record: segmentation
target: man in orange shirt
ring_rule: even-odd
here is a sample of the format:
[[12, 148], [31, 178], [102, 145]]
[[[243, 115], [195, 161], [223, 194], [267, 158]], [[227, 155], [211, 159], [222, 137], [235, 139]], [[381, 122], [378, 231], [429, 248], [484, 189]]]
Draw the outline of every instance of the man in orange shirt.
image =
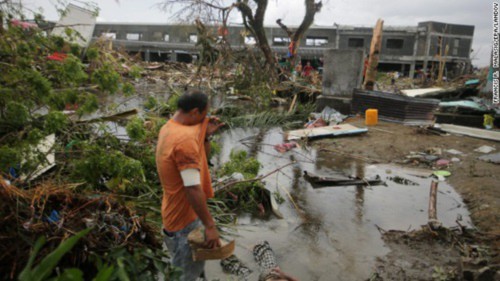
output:
[[208, 107], [208, 96], [199, 91], [190, 91], [181, 96], [178, 101], [178, 110], [174, 115], [160, 130], [156, 153], [156, 161], [158, 173], [163, 190], [162, 211], [162, 219], [166, 245], [171, 255], [171, 262], [173, 266], [181, 268], [183, 273], [180, 279], [184, 281], [196, 280], [204, 272], [204, 261], [192, 261], [191, 251], [187, 238], [187, 234], [202, 224], [205, 229], [205, 242], [207, 248], [220, 247], [219, 233], [216, 228], [215, 222], [208, 210], [206, 200], [214, 195], [207, 163], [208, 137], [223, 125], [215, 118], [206, 118]]

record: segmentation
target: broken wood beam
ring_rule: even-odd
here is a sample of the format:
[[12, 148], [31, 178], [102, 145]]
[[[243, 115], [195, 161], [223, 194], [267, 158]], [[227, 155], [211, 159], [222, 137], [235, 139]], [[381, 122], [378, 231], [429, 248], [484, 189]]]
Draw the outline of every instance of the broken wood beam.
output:
[[138, 113], [138, 109], [132, 109], [126, 111], [107, 116], [103, 116], [92, 119], [86, 120], [77, 120], [76, 123], [93, 123], [100, 122], [113, 121], [117, 121], [121, 119], [127, 118], [131, 116], [139, 114]]
[[431, 183], [429, 199], [428, 216], [428, 223], [429, 227], [433, 230], [438, 229], [441, 225], [437, 218], [437, 198], [438, 182], [437, 182], [433, 180]]
[[373, 90], [376, 79], [376, 76], [379, 59], [379, 56], [381, 52], [382, 41], [383, 25], [383, 19], [378, 19], [375, 27], [373, 31], [373, 35], [371, 43], [369, 56], [368, 61], [368, 67], [367, 67], [364, 81], [363, 88], [367, 90]]

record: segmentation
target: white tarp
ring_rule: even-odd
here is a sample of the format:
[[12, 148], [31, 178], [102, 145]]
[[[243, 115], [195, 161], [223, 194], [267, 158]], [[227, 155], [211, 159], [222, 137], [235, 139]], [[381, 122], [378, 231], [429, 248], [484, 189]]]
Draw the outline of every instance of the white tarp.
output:
[[68, 4], [66, 12], [61, 18], [54, 28], [51, 33], [52, 35], [61, 36], [67, 40], [71, 39], [66, 35], [65, 29], [69, 27], [81, 35], [77, 36], [72, 42], [77, 44], [82, 47], [87, 47], [92, 37], [94, 30], [96, 22], [96, 14], [91, 11], [72, 4]]
[[[46, 158], [44, 162], [39, 165], [34, 172], [29, 175], [25, 174], [21, 174], [20, 179], [24, 181], [28, 181], [36, 179], [38, 177], [56, 165], [54, 148], [55, 142], [55, 134], [51, 134], [39, 142], [36, 147], [32, 147], [32, 154], [38, 153], [42, 153]], [[24, 163], [27, 161], [25, 160], [22, 162]], [[31, 157], [31, 155], [28, 156]]]

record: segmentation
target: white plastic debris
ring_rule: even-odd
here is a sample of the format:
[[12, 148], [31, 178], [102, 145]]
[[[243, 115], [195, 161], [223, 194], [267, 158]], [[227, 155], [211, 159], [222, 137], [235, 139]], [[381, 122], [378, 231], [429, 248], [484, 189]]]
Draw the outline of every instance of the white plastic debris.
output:
[[489, 153], [496, 150], [496, 148], [491, 146], [484, 145], [474, 150], [475, 152], [486, 153], [484, 154]]

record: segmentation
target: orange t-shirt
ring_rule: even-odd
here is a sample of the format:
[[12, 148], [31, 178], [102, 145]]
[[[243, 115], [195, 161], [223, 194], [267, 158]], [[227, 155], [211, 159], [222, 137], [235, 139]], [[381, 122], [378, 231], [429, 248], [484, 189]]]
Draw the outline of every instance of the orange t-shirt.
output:
[[180, 172], [186, 169], [196, 169], [200, 170], [201, 186], [205, 194], [206, 198], [211, 198], [214, 194], [211, 184], [210, 174], [208, 168], [204, 144], [205, 135], [208, 123], [208, 117], [203, 122], [197, 125], [189, 126], [183, 125], [171, 119], [160, 130], [156, 152], [156, 164], [161, 184], [163, 189], [162, 212], [162, 220], [164, 228], [168, 231], [179, 231], [195, 220], [197, 216], [188, 201]]

